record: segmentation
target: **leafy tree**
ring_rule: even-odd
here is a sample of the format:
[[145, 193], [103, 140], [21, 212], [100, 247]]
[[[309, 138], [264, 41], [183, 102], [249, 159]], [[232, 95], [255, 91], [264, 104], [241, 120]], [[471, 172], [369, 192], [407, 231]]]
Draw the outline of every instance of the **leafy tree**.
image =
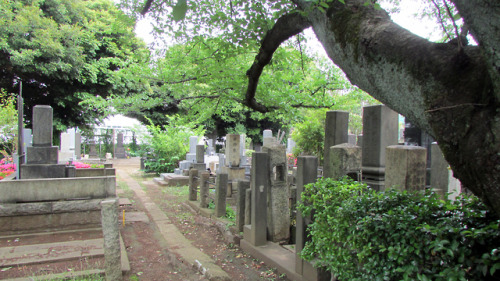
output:
[[51, 105], [54, 109], [54, 118], [57, 129], [62, 129], [66, 126], [83, 126], [95, 123], [95, 119], [105, 112], [90, 109], [79, 102], [90, 97], [99, 96], [106, 99], [112, 92], [116, 95], [143, 90], [141, 85], [131, 77], [126, 75], [128, 66], [147, 63], [149, 55], [144, 43], [133, 33], [134, 21], [125, 15], [110, 0], [93, 0], [89, 1], [73, 0], [24, 0], [20, 1], [0, 0], [0, 87], [16, 93], [18, 81], [23, 81], [23, 92], [27, 122], [31, 121], [32, 107], [37, 104]]
[[[415, 35], [394, 23], [387, 12], [375, 1], [357, 0], [344, 0], [208, 1], [174, 1], [163, 1], [147, 0], [140, 8], [144, 14], [150, 10], [152, 16], [159, 18], [158, 28], [167, 33], [184, 38], [202, 34], [222, 36], [225, 41], [248, 47], [257, 42], [260, 47], [253, 63], [246, 72], [248, 83], [244, 98], [245, 104], [259, 112], [268, 112], [273, 110], [259, 101], [257, 86], [264, 67], [272, 62], [273, 54], [284, 41], [311, 27], [332, 61], [344, 71], [350, 82], [398, 112], [430, 134], [437, 140], [456, 177], [500, 216], [500, 112], [499, 108], [500, 100], [500, 10], [497, 0], [442, 0], [445, 13], [439, 12], [452, 26], [454, 39], [446, 43], [435, 43]], [[461, 35], [470, 34], [479, 45], [468, 45]], [[135, 1], [125, 1], [133, 7]], [[463, 25], [459, 24], [458, 18], [462, 19]]]

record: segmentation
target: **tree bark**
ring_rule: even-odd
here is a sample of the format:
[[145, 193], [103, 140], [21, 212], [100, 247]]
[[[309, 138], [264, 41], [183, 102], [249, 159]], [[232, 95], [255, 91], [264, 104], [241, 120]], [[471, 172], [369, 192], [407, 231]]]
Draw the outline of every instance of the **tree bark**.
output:
[[[460, 48], [455, 44], [441, 43], [434, 43], [413, 34], [394, 23], [384, 10], [378, 10], [371, 6], [364, 6], [365, 0], [346, 0], [345, 5], [337, 1], [333, 1], [325, 13], [315, 9], [307, 14], [316, 35], [332, 61], [342, 69], [352, 83], [401, 114], [435, 137], [439, 144], [456, 177], [500, 217], [500, 43], [500, 7], [496, 0], [453, 0], [465, 21], [472, 31], [479, 45]], [[298, 0], [294, 2], [300, 10], [307, 11], [310, 1]]]

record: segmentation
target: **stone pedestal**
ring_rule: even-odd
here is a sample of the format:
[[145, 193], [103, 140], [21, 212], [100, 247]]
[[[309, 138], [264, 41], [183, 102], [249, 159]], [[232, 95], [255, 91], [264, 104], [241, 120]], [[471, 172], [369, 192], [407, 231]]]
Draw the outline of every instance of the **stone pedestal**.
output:
[[396, 145], [393, 146], [388, 146], [386, 150], [386, 155], [385, 184], [386, 188], [393, 188], [401, 190], [414, 191], [425, 190], [426, 168], [426, 159], [427, 155], [425, 147]]
[[376, 190], [383, 190], [385, 185], [385, 163], [386, 159], [385, 154], [387, 146], [398, 144], [398, 114], [385, 105], [377, 105], [373, 106], [368, 106], [363, 108], [363, 129], [362, 152], [362, 172], [363, 180], [367, 185]]

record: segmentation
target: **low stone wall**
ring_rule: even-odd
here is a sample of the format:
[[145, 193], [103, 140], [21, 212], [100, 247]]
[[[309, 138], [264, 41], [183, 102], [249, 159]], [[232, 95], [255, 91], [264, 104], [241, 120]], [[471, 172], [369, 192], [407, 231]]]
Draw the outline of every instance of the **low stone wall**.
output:
[[107, 198], [100, 199], [80, 200], [24, 203], [8, 203], [0, 204], [0, 234], [16, 233], [36, 230], [45, 231], [57, 229], [69, 229], [101, 227], [101, 202]]
[[0, 203], [10, 203], [31, 202], [52, 201], [74, 199], [91, 199], [111, 197], [116, 197], [116, 176], [107, 176], [105, 177], [66, 178], [56, 179], [17, 180], [13, 181], [0, 181]]

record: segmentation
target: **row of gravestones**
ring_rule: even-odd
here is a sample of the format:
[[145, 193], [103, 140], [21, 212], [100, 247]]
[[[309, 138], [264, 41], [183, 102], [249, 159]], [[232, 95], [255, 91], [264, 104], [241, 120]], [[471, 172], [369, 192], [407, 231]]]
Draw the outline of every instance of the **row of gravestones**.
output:
[[[323, 176], [335, 178], [346, 175], [365, 182], [370, 186], [378, 190], [384, 190], [386, 186], [410, 190], [420, 190], [425, 188], [427, 160], [427, 150], [423, 147], [398, 145], [398, 114], [387, 107], [381, 105], [364, 107], [363, 121], [364, 135], [358, 140], [362, 147], [350, 144], [347, 132], [348, 120], [348, 112], [338, 111], [328, 111], [325, 125], [325, 147]], [[238, 180], [237, 214], [239, 231], [244, 231], [244, 240], [255, 246], [264, 245], [269, 240], [275, 242], [288, 241], [290, 234], [290, 207], [289, 198], [299, 198], [305, 184], [316, 181], [319, 173], [317, 157], [308, 156], [299, 157], [295, 180], [287, 179], [286, 150], [284, 146], [272, 141], [266, 141], [263, 147], [263, 152], [253, 153], [251, 178], [249, 182], [242, 179]], [[431, 178], [435, 189], [448, 190], [450, 184], [447, 166], [437, 144], [432, 144]], [[220, 211], [217, 216], [225, 215], [225, 201], [228, 174], [223, 171], [217, 176], [215, 208]], [[298, 254], [303, 246], [307, 219], [297, 215], [296, 249]], [[311, 266], [297, 258], [296, 270], [300, 275], [304, 266]], [[195, 193], [197, 185], [192, 185], [191, 190]], [[290, 182], [295, 182], [297, 187], [291, 188]], [[209, 196], [203, 192], [202, 198]]]

